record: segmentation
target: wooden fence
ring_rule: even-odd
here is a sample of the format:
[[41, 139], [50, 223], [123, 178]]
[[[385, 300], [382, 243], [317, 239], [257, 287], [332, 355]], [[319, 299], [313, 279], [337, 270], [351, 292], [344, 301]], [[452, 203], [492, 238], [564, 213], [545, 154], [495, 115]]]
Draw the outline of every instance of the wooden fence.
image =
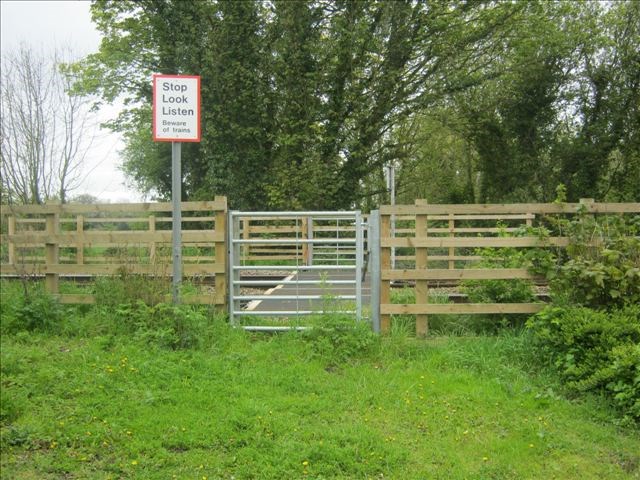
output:
[[[3, 276], [44, 277], [47, 291], [58, 296], [62, 303], [93, 303], [96, 297], [89, 293], [60, 293], [60, 276], [78, 278], [114, 275], [123, 272], [158, 278], [171, 277], [172, 203], [143, 203], [139, 204], [96, 204], [92, 205], [60, 204], [11, 206], [3, 205], [0, 212], [2, 223], [2, 261], [0, 269]], [[185, 303], [213, 304], [224, 307], [226, 300], [226, 221], [227, 203], [225, 197], [217, 197], [212, 201], [182, 203], [182, 220], [183, 272], [186, 277], [214, 278], [214, 293], [189, 295], [182, 298]]]
[[[578, 204], [533, 204], [431, 205], [418, 199], [414, 205], [384, 206], [380, 208], [380, 263], [381, 267], [380, 306], [380, 326], [382, 331], [389, 331], [392, 315], [409, 314], [416, 316], [416, 334], [422, 336], [428, 332], [428, 314], [486, 314], [535, 313], [543, 308], [543, 303], [488, 303], [442, 304], [429, 303], [429, 289], [434, 283], [470, 280], [507, 280], [518, 279], [537, 280], [526, 268], [464, 268], [479, 259], [475, 249], [488, 247], [501, 248], [566, 247], [569, 238], [561, 236], [543, 237], [531, 234], [523, 236], [505, 236], [502, 232], [511, 233], [523, 226], [534, 227], [544, 225], [550, 215], [559, 216], [574, 215], [581, 209], [592, 214], [640, 214], [640, 203], [596, 203], [586, 198]], [[392, 304], [389, 284], [393, 281], [415, 282], [415, 304]], [[396, 253], [396, 266], [392, 268], [392, 248]]]

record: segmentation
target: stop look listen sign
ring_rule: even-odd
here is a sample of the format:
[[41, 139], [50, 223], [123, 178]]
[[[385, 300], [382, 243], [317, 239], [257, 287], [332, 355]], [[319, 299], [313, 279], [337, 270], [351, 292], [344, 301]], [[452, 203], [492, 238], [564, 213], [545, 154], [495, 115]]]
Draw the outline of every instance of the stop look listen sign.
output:
[[176, 305], [180, 300], [180, 286], [182, 279], [182, 215], [181, 211], [182, 189], [181, 158], [181, 143], [186, 142], [201, 142], [200, 113], [201, 109], [200, 90], [200, 76], [154, 74], [152, 81], [153, 96], [152, 115], [152, 122], [153, 140], [157, 142], [172, 142], [172, 258], [173, 268], [172, 279], [173, 301]]
[[153, 140], [161, 142], [201, 142], [200, 114], [200, 76], [154, 74], [153, 79]]

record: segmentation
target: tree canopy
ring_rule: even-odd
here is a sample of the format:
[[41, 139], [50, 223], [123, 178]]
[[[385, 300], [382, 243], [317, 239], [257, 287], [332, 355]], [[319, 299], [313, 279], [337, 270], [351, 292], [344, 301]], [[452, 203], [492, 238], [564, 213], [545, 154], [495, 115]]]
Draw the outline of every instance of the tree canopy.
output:
[[394, 162], [400, 170], [398, 191], [401, 197], [430, 196], [429, 201], [538, 200], [546, 198], [563, 182], [571, 197], [587, 196], [632, 199], [639, 197], [638, 99], [639, 5], [630, 1], [605, 6], [600, 3], [361, 1], [334, 0], [260, 1], [97, 0], [92, 3], [92, 18], [104, 37], [99, 51], [74, 66], [83, 78], [76, 88], [98, 95], [105, 103], [121, 97], [127, 108], [110, 126], [124, 133], [127, 143], [123, 167], [137, 188], [163, 198], [170, 194], [170, 147], [151, 142], [151, 73], [196, 74], [202, 76], [203, 142], [183, 145], [184, 197], [201, 199], [227, 194], [234, 209], [344, 208], [371, 205], [385, 198], [382, 166]]

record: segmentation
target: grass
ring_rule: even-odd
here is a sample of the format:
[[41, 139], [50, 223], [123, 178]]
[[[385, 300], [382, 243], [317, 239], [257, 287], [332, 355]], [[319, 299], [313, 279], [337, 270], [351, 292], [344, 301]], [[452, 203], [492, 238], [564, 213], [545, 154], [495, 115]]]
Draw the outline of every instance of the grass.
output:
[[[87, 478], [194, 479], [370, 478], [435, 479], [627, 479], [640, 478], [640, 437], [637, 430], [616, 426], [614, 413], [595, 397], [581, 402], [566, 400], [552, 377], [533, 368], [528, 335], [513, 330], [493, 337], [436, 337], [426, 341], [413, 340], [400, 326], [388, 337], [378, 338], [362, 328], [351, 328], [332, 317], [326, 329], [270, 336], [231, 329], [222, 317], [211, 317], [197, 325], [198, 347], [174, 350], [159, 346], [147, 337], [108, 327], [107, 318], [86, 310], [70, 310], [60, 319], [63, 335], [45, 331], [4, 331], [1, 342], [1, 479]], [[3, 321], [12, 311], [3, 292]]]

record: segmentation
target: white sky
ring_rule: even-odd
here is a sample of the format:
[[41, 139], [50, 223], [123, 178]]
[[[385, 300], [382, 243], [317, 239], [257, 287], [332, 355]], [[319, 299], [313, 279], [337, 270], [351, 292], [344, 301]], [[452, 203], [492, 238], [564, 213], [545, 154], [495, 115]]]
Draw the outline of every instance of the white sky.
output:
[[[2, 53], [9, 51], [23, 42], [38, 50], [50, 48], [54, 45], [68, 47], [79, 57], [97, 51], [100, 43], [100, 36], [91, 23], [88, 0], [46, 1], [24, 0], [0, 0], [0, 44]], [[71, 194], [89, 193], [105, 201], [137, 201], [141, 199], [139, 194], [125, 186], [124, 177], [118, 168], [121, 162], [119, 153], [124, 146], [120, 136], [103, 129], [97, 132], [84, 169], [85, 179], [81, 187]], [[118, 110], [117, 106], [103, 108], [99, 114], [101, 121], [116, 117]]]

